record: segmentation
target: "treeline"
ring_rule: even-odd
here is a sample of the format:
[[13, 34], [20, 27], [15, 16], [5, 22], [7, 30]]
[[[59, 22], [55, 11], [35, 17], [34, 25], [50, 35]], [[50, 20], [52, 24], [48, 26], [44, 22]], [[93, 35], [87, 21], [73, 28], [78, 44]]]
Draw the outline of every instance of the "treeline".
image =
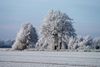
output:
[[14, 42], [14, 40], [10, 40], [4, 41], [5, 40], [0, 40], [0, 48], [11, 48]]
[[[74, 23], [73, 19], [72, 19], [66, 14], [59, 11], [55, 11], [51, 10], [45, 18], [44, 17], [43, 23], [40, 30], [41, 32], [41, 36], [39, 39], [35, 28], [36, 27], [32, 27], [34, 26], [30, 23], [27, 23], [22, 25], [21, 28], [17, 34], [15, 41], [8, 41], [8, 44], [6, 41], [6, 47], [11, 47], [12, 44], [12, 50], [23, 50], [29, 48], [33, 48], [37, 50], [60, 50], [71, 49], [69, 50], [76, 49], [100, 49], [100, 38], [92, 38], [91, 36], [81, 37], [80, 37], [77, 35], [73, 26], [73, 21]], [[5, 46], [2, 44], [5, 44], [5, 42], [1, 42], [1, 45]]]

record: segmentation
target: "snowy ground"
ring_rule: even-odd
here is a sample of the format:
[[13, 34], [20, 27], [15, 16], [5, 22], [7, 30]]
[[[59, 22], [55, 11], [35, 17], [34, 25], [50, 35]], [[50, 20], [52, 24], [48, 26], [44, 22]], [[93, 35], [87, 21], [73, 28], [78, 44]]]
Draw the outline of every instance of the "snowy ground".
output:
[[0, 51], [0, 67], [100, 67], [100, 53], [98, 52], [59, 52], [53, 51], [55, 52], [45, 51]]

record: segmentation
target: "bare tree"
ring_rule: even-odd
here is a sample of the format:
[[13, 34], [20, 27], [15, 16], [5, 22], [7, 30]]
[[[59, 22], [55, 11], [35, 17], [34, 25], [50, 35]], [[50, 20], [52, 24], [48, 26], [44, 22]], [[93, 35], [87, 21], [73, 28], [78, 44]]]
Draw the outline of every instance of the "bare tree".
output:
[[35, 47], [35, 43], [36, 43], [38, 38], [35, 28], [31, 25], [33, 24], [28, 23], [23, 25], [22, 26], [17, 35], [15, 42], [12, 47], [12, 49], [17, 50], [22, 50], [30, 46], [31, 46]]
[[41, 29], [42, 36], [37, 43], [36, 46], [39, 50], [50, 49], [50, 50], [54, 50], [67, 49], [68, 47], [69, 38], [71, 37], [75, 37], [76, 36], [75, 31], [72, 24], [73, 23], [71, 18], [67, 17], [69, 16], [67, 15], [66, 14], [59, 11], [52, 11], [54, 10], [50, 11], [46, 17], [45, 16], [44, 22], [42, 26], [42, 31]]

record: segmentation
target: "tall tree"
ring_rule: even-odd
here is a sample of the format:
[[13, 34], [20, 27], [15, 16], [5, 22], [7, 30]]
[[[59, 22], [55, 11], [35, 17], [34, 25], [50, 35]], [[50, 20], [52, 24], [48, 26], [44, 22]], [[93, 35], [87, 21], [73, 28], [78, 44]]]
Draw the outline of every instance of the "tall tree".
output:
[[75, 31], [72, 24], [73, 23], [71, 18], [69, 18], [69, 16], [64, 13], [63, 13], [59, 11], [52, 11], [54, 10], [50, 11], [46, 17], [45, 16], [44, 22], [42, 26], [42, 31], [41, 29], [42, 36], [37, 43], [36, 46], [39, 50], [48, 49], [54, 50], [67, 49], [68, 47], [69, 38], [71, 37], [75, 37], [76, 36]]

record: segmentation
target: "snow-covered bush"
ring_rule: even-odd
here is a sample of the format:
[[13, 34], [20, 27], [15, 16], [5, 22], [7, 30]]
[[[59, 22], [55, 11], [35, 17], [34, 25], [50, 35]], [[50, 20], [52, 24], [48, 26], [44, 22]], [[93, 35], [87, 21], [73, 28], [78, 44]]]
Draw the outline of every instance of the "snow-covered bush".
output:
[[68, 49], [74, 49], [74, 47], [73, 47], [76, 41], [76, 38], [72, 37], [70, 37], [68, 45]]
[[75, 31], [72, 24], [73, 23], [71, 18], [67, 17], [69, 16], [67, 15], [66, 14], [59, 11], [52, 11], [54, 10], [50, 11], [46, 17], [45, 16], [44, 22], [42, 26], [42, 28], [41, 32], [42, 36], [38, 41], [36, 45], [36, 46], [39, 50], [43, 49], [41, 50], [45, 49], [58, 50], [63, 49], [67, 49], [68, 47], [69, 38], [71, 37], [75, 37], [76, 36]]
[[92, 48], [93, 44], [93, 38], [91, 36], [88, 36], [84, 37], [79, 37], [77, 38], [78, 48], [81, 49], [88, 49]]
[[17, 35], [15, 42], [12, 47], [12, 49], [17, 50], [22, 50], [30, 46], [31, 46], [35, 47], [35, 43], [36, 43], [38, 38], [35, 28], [31, 25], [33, 24], [28, 23], [23, 25], [22, 26]]
[[69, 39], [68, 48], [69, 49], [89, 49], [93, 48], [93, 38], [91, 36], [87, 36], [85, 37], [72, 37]]
[[100, 38], [95, 38], [93, 41], [93, 48], [96, 49], [100, 49]]

